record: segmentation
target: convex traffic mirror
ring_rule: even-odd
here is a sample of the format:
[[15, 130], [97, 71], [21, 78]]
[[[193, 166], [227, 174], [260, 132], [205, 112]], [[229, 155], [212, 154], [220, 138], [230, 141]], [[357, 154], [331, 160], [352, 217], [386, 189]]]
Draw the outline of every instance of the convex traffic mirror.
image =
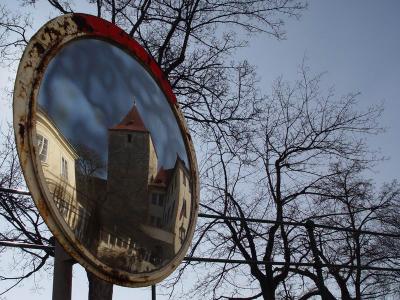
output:
[[195, 226], [198, 204], [198, 177], [194, 151], [188, 131], [169, 84], [154, 61], [141, 46], [115, 26], [99, 18], [81, 14], [71, 14], [54, 19], [41, 28], [29, 43], [20, 62], [14, 92], [14, 125], [19, 154], [26, 181], [41, 215], [59, 242], [70, 255], [95, 275], [110, 282], [128, 286], [144, 286], [160, 281], [171, 273], [181, 262], [190, 244]]

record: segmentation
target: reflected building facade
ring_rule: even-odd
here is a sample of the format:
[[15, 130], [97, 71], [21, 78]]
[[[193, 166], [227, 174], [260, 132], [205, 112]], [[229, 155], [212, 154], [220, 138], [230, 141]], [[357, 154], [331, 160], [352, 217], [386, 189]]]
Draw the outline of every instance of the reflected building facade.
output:
[[[146, 128], [135, 105], [120, 123], [108, 129], [108, 147], [107, 180], [91, 173], [85, 174], [78, 166], [77, 161], [91, 158], [83, 158], [60, 132], [43, 111], [37, 121], [38, 145], [39, 151], [45, 147], [41, 137], [47, 137], [47, 153], [55, 158], [46, 161], [42, 160], [43, 171], [56, 204], [61, 214], [76, 236], [95, 256], [110, 266], [137, 273], [149, 271], [160, 267], [172, 259], [182, 246], [189, 226], [191, 198], [190, 178], [188, 169], [183, 160], [177, 155], [174, 168], [166, 169], [159, 165], [157, 154], [150, 133]], [[63, 171], [63, 160], [67, 161], [68, 171], [71, 175], [66, 182]], [[60, 169], [54, 170], [56, 163], [56, 157], [62, 157]], [[58, 186], [63, 187], [64, 195], [59, 196]], [[53, 124], [52, 129], [44, 124]]]
[[79, 226], [79, 216], [84, 214], [82, 205], [77, 202], [76, 191], [75, 162], [78, 157], [76, 150], [62, 134], [55, 124], [43, 110], [39, 109], [36, 115], [37, 120], [36, 124], [38, 152], [46, 182], [53, 197], [55, 203], [62, 216], [70, 226], [72, 230], [76, 230]]

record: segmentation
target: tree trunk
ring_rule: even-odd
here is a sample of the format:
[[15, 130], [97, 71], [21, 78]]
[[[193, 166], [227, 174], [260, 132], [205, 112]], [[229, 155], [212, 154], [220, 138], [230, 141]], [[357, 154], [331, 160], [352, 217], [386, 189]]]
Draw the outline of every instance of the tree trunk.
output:
[[86, 270], [89, 283], [89, 291], [88, 300], [112, 300], [113, 288], [113, 284], [104, 281], [98, 278], [95, 275], [91, 274], [88, 270], [87, 272]]
[[263, 298], [265, 300], [275, 300], [275, 288], [270, 284], [265, 283], [261, 283], [261, 287]]
[[323, 274], [321, 265], [323, 265], [319, 256], [318, 249], [314, 234], [314, 222], [310, 220], [309, 219], [306, 223], [306, 227], [309, 238], [310, 247], [312, 251], [314, 258], [314, 268], [317, 274], [318, 281], [317, 284], [321, 297], [324, 300], [334, 300], [335, 298], [330, 292], [327, 288], [324, 282]]

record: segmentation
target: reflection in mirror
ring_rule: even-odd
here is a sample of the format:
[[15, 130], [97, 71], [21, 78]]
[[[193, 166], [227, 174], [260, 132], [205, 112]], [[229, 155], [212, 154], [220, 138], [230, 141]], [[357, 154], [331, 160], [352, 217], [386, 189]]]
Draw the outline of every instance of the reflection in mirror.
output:
[[47, 185], [58, 210], [60, 219], [67, 225], [78, 240], [98, 259], [111, 267], [133, 273], [141, 273], [158, 269], [171, 261], [182, 246], [189, 226], [192, 204], [188, 157], [177, 121], [162, 91], [140, 63], [120, 49], [103, 41], [92, 39], [83, 39], [70, 42], [51, 61], [42, 79], [37, 102], [36, 127], [37, 153]]

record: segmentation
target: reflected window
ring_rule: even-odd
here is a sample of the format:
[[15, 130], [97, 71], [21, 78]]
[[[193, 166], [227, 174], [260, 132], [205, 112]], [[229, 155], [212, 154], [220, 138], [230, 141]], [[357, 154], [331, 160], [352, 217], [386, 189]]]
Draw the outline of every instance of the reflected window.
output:
[[186, 201], [184, 198], [183, 201], [182, 208], [180, 214], [180, 218], [178, 219], [180, 219], [184, 218], [182, 217], [187, 218], [187, 214], [186, 209], [187, 211], [186, 205]]
[[152, 204], [156, 205], [157, 203], [157, 195], [158, 194], [154, 193], [152, 195]]
[[179, 229], [179, 238], [182, 244], [184, 242], [186, 234], [186, 230], [185, 229], [182, 225]]
[[61, 177], [67, 180], [68, 178], [68, 164], [67, 160], [63, 157], [62, 156], [61, 167]]
[[164, 202], [164, 196], [161, 194], [159, 194], [158, 197], [158, 202], [159, 206], [163, 206]]
[[39, 134], [38, 133], [37, 138], [38, 142], [39, 154], [40, 161], [44, 162], [47, 160], [48, 144], [48, 139]]
[[163, 206], [164, 204], [164, 195], [162, 194], [157, 193], [153, 193], [151, 196], [151, 203], [154, 205]]

